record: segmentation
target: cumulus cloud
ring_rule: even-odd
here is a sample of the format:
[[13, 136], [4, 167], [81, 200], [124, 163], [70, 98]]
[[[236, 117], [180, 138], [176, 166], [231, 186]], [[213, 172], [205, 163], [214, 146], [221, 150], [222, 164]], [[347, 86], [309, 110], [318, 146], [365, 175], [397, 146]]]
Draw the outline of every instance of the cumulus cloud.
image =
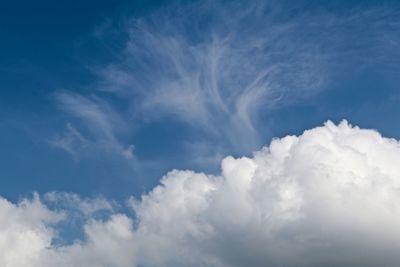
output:
[[[0, 197], [0, 266], [9, 267], [48, 267], [52, 266], [69, 267], [130, 267], [134, 266], [134, 251], [132, 220], [122, 214], [114, 214], [106, 220], [89, 219], [84, 226], [85, 241], [75, 241], [71, 245], [57, 246], [54, 241], [58, 236], [55, 225], [68, 218], [68, 213], [52, 211], [40, 200], [36, 193], [33, 199], [25, 199], [16, 205]], [[83, 211], [87, 211], [88, 202], [83, 201], [79, 204], [83, 209]], [[66, 198], [66, 194], [61, 194], [57, 199]], [[71, 198], [76, 200], [76, 197], [68, 196], [68, 202]], [[54, 198], [55, 193], [51, 193]]]
[[134, 241], [133, 225], [132, 220], [125, 215], [121, 214], [114, 214], [107, 221], [91, 220], [84, 226], [85, 240], [84, 242], [75, 241], [72, 245], [59, 247], [54, 247], [47, 249], [38, 264], [33, 266], [37, 266], [86, 267], [129, 267], [136, 266], [135, 256], [135, 250], [136, 244]]
[[51, 245], [52, 238], [55, 234], [53, 230], [46, 226], [51, 223], [56, 223], [62, 219], [62, 214], [50, 211], [40, 202], [38, 195], [35, 195], [32, 200], [24, 200], [16, 205], [0, 197], [0, 266], [13, 267], [24, 267], [32, 266], [39, 261], [44, 249]]
[[[210, 175], [188, 171], [173, 170], [164, 177], [159, 185], [139, 199], [131, 198], [128, 202], [135, 213], [134, 217], [115, 212], [105, 219], [88, 218], [84, 226], [85, 239], [75, 241], [70, 244], [57, 246], [52, 243], [56, 235], [54, 225], [64, 218], [68, 220], [68, 209], [63, 213], [52, 211], [35, 196], [15, 205], [2, 198], [0, 202], [0, 265], [9, 267], [86, 266], [96, 267], [169, 266], [205, 266], [214, 267], [239, 266], [398, 266], [400, 209], [400, 144], [397, 140], [383, 137], [376, 131], [353, 127], [344, 121], [338, 125], [328, 121], [324, 126], [305, 131], [302, 135], [275, 139], [252, 157], [234, 158], [230, 156], [221, 161], [221, 175]], [[72, 197], [73, 201], [79, 201], [79, 197]]]
[[344, 122], [337, 126], [328, 121], [325, 126], [306, 131], [300, 137], [292, 136], [273, 140], [270, 145], [255, 153], [253, 158], [225, 158], [222, 163], [222, 176], [209, 176], [188, 171], [173, 171], [163, 178], [162, 184], [139, 201], [131, 201], [140, 222], [136, 232], [141, 243], [143, 259], [150, 266], [386, 266], [400, 264], [396, 252], [399, 248], [397, 225], [399, 221], [399, 196], [400, 146], [396, 140], [383, 138], [376, 131], [359, 129]]

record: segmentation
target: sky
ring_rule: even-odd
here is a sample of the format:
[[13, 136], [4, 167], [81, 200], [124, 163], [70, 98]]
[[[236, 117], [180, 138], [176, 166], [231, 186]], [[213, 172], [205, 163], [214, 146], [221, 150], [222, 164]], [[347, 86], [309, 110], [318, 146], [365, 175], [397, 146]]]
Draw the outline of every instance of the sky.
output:
[[397, 235], [400, 152], [400, 126], [396, 123], [400, 113], [400, 4], [396, 1], [184, 1], [17, 1], [0, 3], [0, 265], [8, 267], [64, 266], [117, 267], [200, 266], [399, 266], [400, 260], [397, 255], [400, 244], [393, 236]]

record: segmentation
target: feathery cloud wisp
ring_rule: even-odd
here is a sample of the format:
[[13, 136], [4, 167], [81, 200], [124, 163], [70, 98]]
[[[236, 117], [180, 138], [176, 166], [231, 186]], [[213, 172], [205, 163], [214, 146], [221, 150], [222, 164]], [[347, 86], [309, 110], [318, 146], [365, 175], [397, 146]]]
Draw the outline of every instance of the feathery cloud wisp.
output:
[[128, 160], [135, 161], [135, 157], [133, 153], [133, 145], [126, 146], [119, 141], [118, 133], [127, 129], [126, 122], [118, 112], [105, 101], [95, 96], [86, 97], [75, 93], [64, 92], [56, 94], [56, 98], [61, 108], [66, 112], [79, 120], [88, 134], [88, 136], [84, 136], [81, 132], [70, 123], [68, 123], [65, 132], [61, 135], [59, 135], [50, 140], [50, 144], [54, 147], [59, 148], [64, 150], [73, 156], [78, 157], [84, 149], [101, 150], [110, 152], [123, 157]]
[[128, 20], [124, 29], [128, 36], [121, 59], [100, 70], [100, 89], [128, 97], [131, 101], [132, 112], [135, 116], [153, 120], [168, 116], [178, 119], [199, 130], [209, 138], [218, 140], [219, 146], [240, 152], [250, 152], [260, 146], [259, 127], [259, 116], [261, 111], [311, 95], [319, 90], [325, 78], [323, 55], [320, 50], [321, 40], [306, 37], [321, 29], [326, 21], [321, 21], [321, 27], [316, 27], [307, 15], [301, 15], [288, 19], [279, 19], [280, 9], [260, 1], [238, 4], [228, 4], [221, 7], [221, 3], [211, 2], [198, 2], [175, 9], [171, 8], [163, 9], [146, 18], [135, 18]]
[[[151, 122], [172, 125], [179, 120], [179, 126], [191, 133], [178, 140], [174, 140], [183, 154], [189, 154], [205, 165], [220, 156], [249, 154], [263, 144], [271, 111], [310, 98], [330, 86], [334, 77], [343, 77], [342, 69], [360, 70], [376, 64], [393, 64], [396, 53], [385, 54], [381, 51], [393, 50], [398, 42], [397, 33], [399, 29], [398, 9], [377, 5], [362, 6], [355, 4], [344, 10], [330, 9], [323, 5], [311, 5], [305, 9], [304, 3], [286, 4], [281, 1], [228, 2], [224, 1], [193, 1], [180, 5], [172, 4], [137, 17], [129, 17], [121, 24], [108, 22], [108, 26], [96, 31], [97, 41], [111, 40], [113, 59], [100, 66], [91, 66], [98, 78], [98, 82], [92, 85], [94, 97], [85, 97], [77, 94], [59, 93], [58, 100], [66, 111], [84, 120], [90, 130], [95, 128], [97, 144], [106, 143], [117, 148], [118, 154], [131, 158], [131, 149], [115, 133], [115, 120], [119, 120], [132, 130], [132, 124], [139, 132]], [[110, 33], [118, 32], [119, 38], [108, 38]], [[60, 148], [66, 147], [65, 140], [61, 139]], [[130, 136], [134, 146], [135, 136]], [[105, 98], [112, 95], [112, 102]]]

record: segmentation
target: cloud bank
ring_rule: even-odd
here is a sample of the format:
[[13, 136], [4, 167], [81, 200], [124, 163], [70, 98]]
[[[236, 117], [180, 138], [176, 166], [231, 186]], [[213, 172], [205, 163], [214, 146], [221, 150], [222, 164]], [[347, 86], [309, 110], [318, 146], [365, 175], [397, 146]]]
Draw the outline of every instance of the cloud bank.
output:
[[[221, 162], [221, 174], [216, 176], [190, 171], [173, 170], [164, 177], [159, 185], [139, 199], [131, 198], [128, 203], [135, 213], [134, 217], [121, 213], [115, 213], [105, 200], [98, 201], [80, 200], [85, 202], [82, 206], [86, 212], [104, 208], [112, 211], [107, 218], [88, 217], [83, 227], [85, 238], [65, 245], [58, 245], [53, 242], [57, 236], [56, 225], [63, 220], [68, 220], [68, 210], [49, 209], [36, 194], [33, 199], [25, 199], [16, 205], [0, 198], [0, 266], [12, 267], [87, 266], [91, 267], [174, 266], [244, 267], [251, 266], [398, 266], [400, 262], [399, 252], [400, 194], [400, 143], [396, 140], [382, 137], [377, 131], [353, 127], [344, 121], [338, 125], [328, 121], [324, 126], [305, 131], [302, 135], [275, 139], [252, 157], [233, 158], [228, 156]], [[66, 199], [73, 204], [81, 199], [75, 195], [56, 197], [53, 192], [50, 198], [58, 200]]]

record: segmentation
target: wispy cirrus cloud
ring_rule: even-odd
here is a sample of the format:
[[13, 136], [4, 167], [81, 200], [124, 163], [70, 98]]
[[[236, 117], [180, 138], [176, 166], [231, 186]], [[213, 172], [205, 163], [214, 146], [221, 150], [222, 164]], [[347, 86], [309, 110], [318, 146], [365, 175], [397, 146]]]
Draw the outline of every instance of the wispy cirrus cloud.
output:
[[[358, 72], [374, 64], [392, 64], [395, 59], [383, 53], [397, 44], [398, 10], [379, 5], [355, 6], [337, 12], [321, 5], [312, 5], [307, 9], [300, 3], [290, 5], [277, 1], [230, 2], [216, 1], [196, 1], [180, 5], [173, 3], [138, 17], [128, 17], [117, 26], [108, 20], [106, 26], [95, 31], [96, 39], [119, 44], [109, 47], [115, 57], [108, 63], [91, 67], [99, 78], [90, 97], [63, 92], [57, 98], [66, 111], [85, 120], [98, 140], [107, 140], [130, 158], [133, 154], [129, 144], [120, 145], [121, 141], [115, 133], [118, 128], [115, 124], [135, 125], [138, 129], [160, 121], [167, 124], [176, 121], [181, 122], [180, 127], [195, 133], [182, 140], [176, 140], [177, 144], [184, 147], [184, 153], [193, 156], [196, 152], [196, 162], [207, 163], [228, 154], [248, 153], [260, 147], [267, 137], [268, 128], [266, 121], [274, 110], [307, 100], [329, 87], [331, 79], [340, 79], [339, 70], [346, 69]], [[113, 102], [109, 101], [107, 96], [113, 96]]]
[[88, 141], [71, 123], [67, 123], [65, 131], [63, 133], [56, 136], [49, 140], [50, 145], [56, 148], [62, 149], [74, 157], [76, 157], [78, 152], [82, 149], [88, 146]]
[[65, 92], [63, 93], [58, 93], [56, 96], [61, 108], [68, 113], [83, 120], [89, 126], [88, 129], [91, 133], [93, 135], [101, 139], [107, 140], [111, 142], [115, 142], [115, 132], [121, 128], [123, 122], [113, 108], [111, 108], [107, 102], [95, 96], [85, 97], [79, 94]]
[[233, 149], [237, 152], [250, 151], [260, 145], [260, 131], [259, 114], [271, 108], [309, 96], [318, 91], [326, 77], [324, 69], [324, 56], [320, 50], [319, 40], [311, 39], [306, 36], [317, 30], [307, 16], [298, 16], [288, 19], [280, 19], [279, 8], [271, 10], [272, 5], [259, 1], [249, 4], [239, 3], [222, 5], [218, 2], [199, 2], [175, 9], [167, 8], [153, 14], [146, 18], [133, 18], [126, 21], [125, 30], [128, 36], [120, 61], [115, 62], [100, 70], [101, 83], [100, 89], [131, 98], [131, 109], [134, 115], [151, 120], [166, 118], [175, 118], [200, 131], [209, 139], [217, 140], [222, 147]]
[[56, 97], [59, 106], [62, 110], [69, 114], [80, 122], [79, 124], [85, 133], [85, 135], [70, 123], [67, 124], [66, 129], [63, 134], [56, 136], [50, 140], [50, 144], [55, 147], [62, 149], [76, 157], [83, 151], [87, 149], [108, 151], [124, 157], [129, 160], [134, 160], [133, 145], [123, 145], [117, 135], [127, 129], [126, 122], [117, 111], [105, 101], [98, 97], [94, 96], [83, 96], [79, 94], [68, 92], [56, 93]]

